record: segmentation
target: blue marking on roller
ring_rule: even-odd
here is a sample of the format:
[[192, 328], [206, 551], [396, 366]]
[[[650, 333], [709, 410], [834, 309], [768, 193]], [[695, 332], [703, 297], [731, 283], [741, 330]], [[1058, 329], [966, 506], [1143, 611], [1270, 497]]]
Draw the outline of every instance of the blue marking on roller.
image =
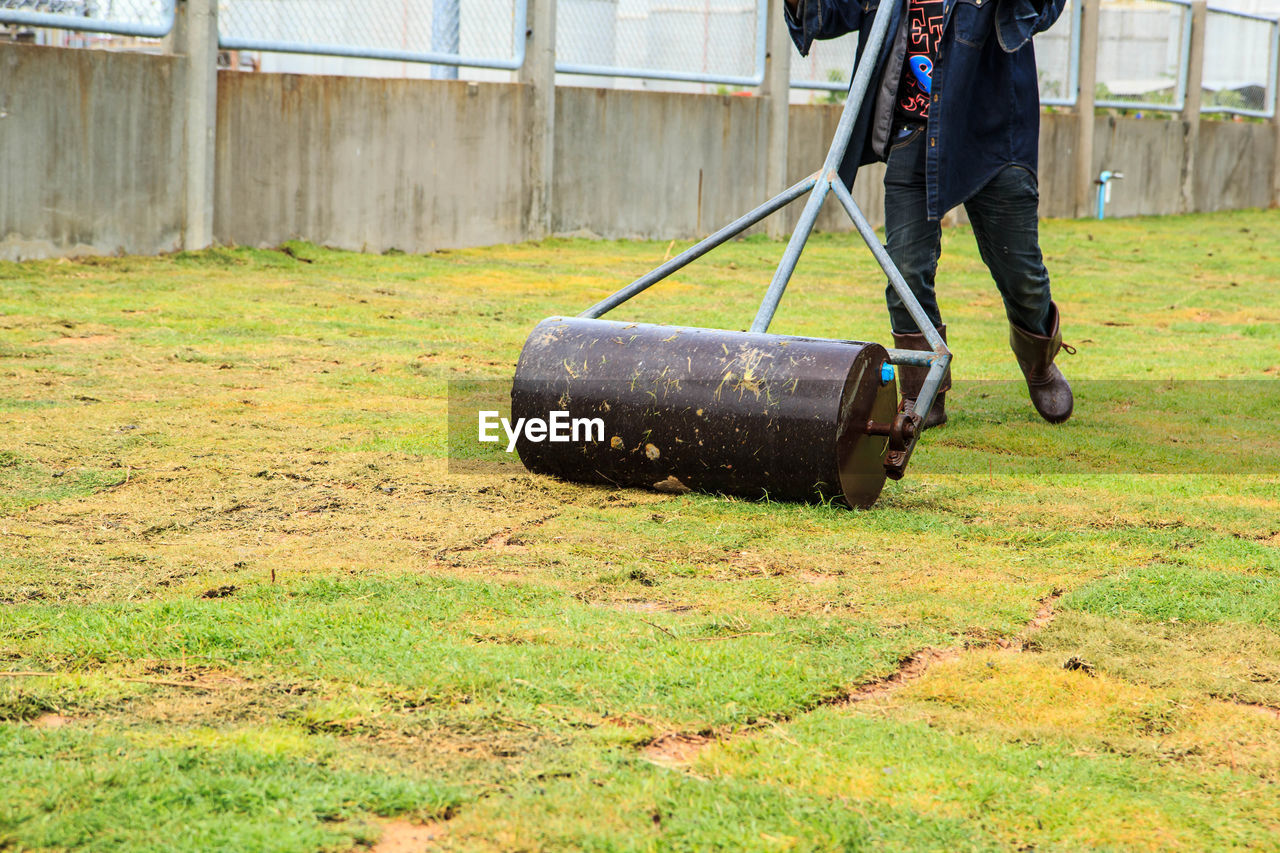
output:
[[895, 369], [893, 365], [888, 363], [883, 363], [881, 367], [881, 384], [887, 384], [893, 381], [895, 376]]

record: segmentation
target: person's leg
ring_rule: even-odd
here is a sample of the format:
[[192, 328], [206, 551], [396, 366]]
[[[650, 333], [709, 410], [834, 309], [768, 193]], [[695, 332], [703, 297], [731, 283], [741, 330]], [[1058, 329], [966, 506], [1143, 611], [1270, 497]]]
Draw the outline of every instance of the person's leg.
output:
[[[928, 221], [927, 211], [923, 130], [917, 130], [914, 135], [905, 139], [891, 149], [884, 179], [887, 251], [926, 314], [945, 339], [946, 328], [941, 319], [934, 290], [941, 235], [940, 223]], [[900, 349], [927, 350], [931, 348], [895, 290], [890, 285], [885, 292], [895, 346]], [[898, 370], [900, 391], [904, 400], [916, 401], [924, 381], [928, 368], [903, 365]], [[945, 393], [950, 387], [950, 371], [940, 385], [932, 407], [922, 426], [929, 428], [946, 422]]]
[[1068, 382], [1053, 361], [1062, 345], [1058, 311], [1052, 300], [1049, 276], [1044, 264], [1038, 241], [1038, 191], [1035, 175], [1022, 167], [1008, 166], [979, 191], [966, 205], [981, 255], [1001, 293], [1010, 325], [1010, 344], [1026, 380], [1031, 400], [1041, 416], [1052, 424], [1067, 420], [1073, 411], [1073, 396]]
[[[885, 203], [886, 247], [889, 255], [931, 321], [936, 325], [942, 324], [934, 290], [941, 235], [940, 223], [928, 219], [926, 198], [924, 132], [920, 128], [913, 136], [891, 148], [884, 178]], [[919, 333], [918, 326], [893, 288], [886, 287], [886, 299], [893, 332], [902, 334]]]
[[1049, 275], [1044, 265], [1038, 239], [1038, 191], [1036, 177], [1023, 167], [1007, 166], [965, 204], [982, 259], [987, 266], [1003, 298], [1008, 320], [1021, 328], [1040, 334], [1047, 334], [1051, 299]]

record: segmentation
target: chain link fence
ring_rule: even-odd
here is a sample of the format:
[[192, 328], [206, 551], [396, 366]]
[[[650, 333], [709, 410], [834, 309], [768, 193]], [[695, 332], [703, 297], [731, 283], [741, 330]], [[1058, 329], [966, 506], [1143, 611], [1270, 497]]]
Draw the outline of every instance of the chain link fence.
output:
[[1269, 116], [1274, 109], [1277, 77], [1277, 65], [1280, 59], [1280, 25], [1272, 19], [1211, 8], [1206, 15], [1202, 113], [1228, 113], [1257, 116]]
[[[514, 71], [523, 64], [527, 19], [526, 0], [219, 0], [219, 36], [222, 49], [278, 57], [309, 55], [310, 60], [274, 61], [269, 70], [357, 74], [350, 61], [383, 60], [423, 64], [422, 75], [456, 76], [455, 66]], [[758, 86], [763, 81], [767, 0], [557, 0], [557, 71], [585, 80], [635, 78], [742, 87]], [[1190, 0], [1103, 0], [1100, 7], [1096, 103], [1100, 107], [1173, 112], [1184, 107], [1192, 32]], [[154, 48], [173, 27], [175, 0], [0, 0], [0, 35], [43, 44]], [[1206, 17], [1202, 112], [1267, 117], [1274, 113], [1280, 55], [1280, 24], [1274, 18], [1213, 7]], [[1069, 0], [1057, 24], [1035, 39], [1041, 102], [1052, 105], [1074, 105], [1079, 76], [1080, 1]], [[829, 92], [821, 98], [839, 100], [848, 87], [858, 38], [854, 34], [815, 43], [809, 57], [791, 56], [792, 88]], [[266, 70], [259, 60], [240, 66]]]
[[1067, 106], [1075, 104], [1078, 84], [1080, 24], [1081, 8], [1079, 0], [1068, 0], [1057, 21], [1050, 29], [1034, 37], [1034, 49], [1036, 57], [1040, 99], [1042, 104]]
[[556, 69], [560, 73], [653, 79], [744, 86], [760, 85], [764, 72], [766, 0], [557, 0]]
[[[176, 0], [0, 0], [0, 29], [7, 30], [11, 38], [35, 43], [74, 46], [91, 42], [99, 45], [116, 40], [121, 48], [132, 45], [124, 38], [157, 39], [169, 34], [173, 26]], [[73, 32], [102, 34], [98, 38], [66, 35]]]
[[1097, 79], [1095, 102], [1097, 106], [1162, 111], [1180, 111], [1185, 100], [1187, 63], [1190, 55], [1191, 23], [1190, 5], [1182, 0], [1105, 0], [1099, 8]]
[[219, 44], [224, 49], [437, 64], [515, 70], [523, 63], [527, 5], [521, 0], [313, 0], [219, 0]]
[[794, 52], [791, 56], [791, 70], [790, 75], [792, 88], [816, 90], [844, 93], [848, 90], [856, 57], [858, 34], [852, 33], [836, 39], [815, 41], [811, 46], [809, 55], [805, 58]]

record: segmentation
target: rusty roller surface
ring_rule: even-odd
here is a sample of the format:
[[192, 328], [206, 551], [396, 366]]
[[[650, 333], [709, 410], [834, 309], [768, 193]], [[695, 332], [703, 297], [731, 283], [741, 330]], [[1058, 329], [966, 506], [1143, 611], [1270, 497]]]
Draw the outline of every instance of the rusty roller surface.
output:
[[[898, 399], [891, 373], [885, 372], [886, 350], [878, 344], [559, 317], [545, 320], [534, 329], [521, 352], [512, 390], [512, 419], [548, 419], [553, 411], [567, 412], [570, 419], [585, 419], [576, 441], [533, 441], [524, 433], [516, 444], [521, 459], [531, 471], [578, 481], [681, 492], [686, 490], [801, 501], [842, 499], [854, 507], [870, 507], [882, 490], [888, 438], [867, 432], [894, 419]], [[590, 436], [589, 418], [603, 422]]]

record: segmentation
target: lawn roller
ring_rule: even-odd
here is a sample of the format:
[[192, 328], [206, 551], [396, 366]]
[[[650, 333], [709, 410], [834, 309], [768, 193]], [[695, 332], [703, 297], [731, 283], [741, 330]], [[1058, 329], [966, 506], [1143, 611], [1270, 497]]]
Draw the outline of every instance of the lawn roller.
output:
[[[541, 428], [520, 431], [515, 447], [528, 470], [582, 482], [682, 492], [691, 490], [748, 497], [803, 501], [837, 501], [862, 509], [875, 503], [886, 478], [901, 479], [952, 356], [837, 174], [878, 57], [890, 16], [877, 14], [823, 168], [577, 316], [547, 318], [534, 328], [521, 351], [511, 392], [512, 422], [541, 422]], [[876, 343], [774, 335], [766, 333], [828, 193], [835, 194], [933, 350], [887, 349]], [[750, 329], [746, 332], [612, 321], [600, 317], [805, 194], [809, 196]], [[893, 365], [927, 366], [926, 379], [914, 405], [898, 400]]]

